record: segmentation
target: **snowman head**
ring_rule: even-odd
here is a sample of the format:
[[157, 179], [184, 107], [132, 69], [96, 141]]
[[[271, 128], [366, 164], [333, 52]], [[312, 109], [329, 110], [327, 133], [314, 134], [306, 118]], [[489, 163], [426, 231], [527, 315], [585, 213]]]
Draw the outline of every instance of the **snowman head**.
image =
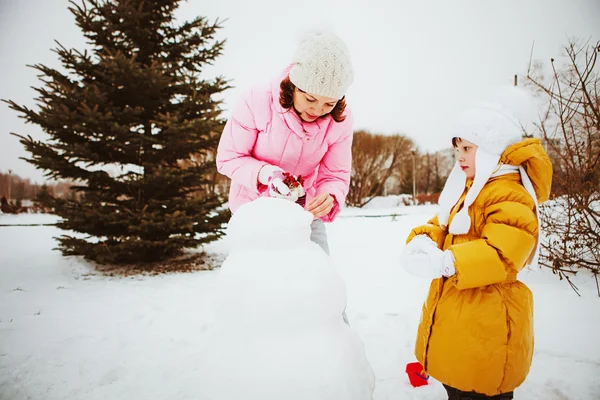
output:
[[310, 226], [313, 220], [313, 215], [297, 204], [288, 200], [268, 197], [261, 197], [251, 202], [242, 205], [230, 219], [227, 230], [227, 235], [232, 251], [244, 248], [262, 249], [285, 248], [310, 241], [311, 228]]

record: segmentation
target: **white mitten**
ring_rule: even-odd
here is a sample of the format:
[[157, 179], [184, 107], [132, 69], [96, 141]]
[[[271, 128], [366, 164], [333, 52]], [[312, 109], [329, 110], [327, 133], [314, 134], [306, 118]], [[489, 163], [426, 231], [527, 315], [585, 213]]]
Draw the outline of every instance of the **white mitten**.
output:
[[406, 270], [414, 275], [425, 278], [434, 279], [443, 276], [450, 276], [455, 273], [454, 262], [454, 258], [451, 251], [443, 251], [438, 248], [435, 242], [425, 235], [418, 235], [409, 242], [401, 253], [401, 264]]
[[269, 190], [269, 194], [271, 197], [280, 198], [295, 202], [299, 199], [299, 194], [298, 190], [292, 190], [284, 181], [287, 173], [279, 167], [267, 164], [260, 169], [258, 177], [258, 181], [262, 184], [268, 186]]
[[453, 251], [448, 250], [444, 251], [443, 270], [442, 274], [443, 276], [448, 277], [455, 275], [456, 271], [455, 264], [456, 260], [452, 252]]
[[281, 198], [294, 202], [299, 198], [296, 192], [292, 191], [290, 187], [284, 182], [285, 178], [285, 172], [279, 170], [274, 172], [270, 180], [269, 187], [269, 193], [271, 197]]
[[429, 236], [424, 234], [419, 234], [421, 235], [417, 235], [407, 244], [407, 248], [409, 246], [419, 249], [420, 249], [421, 252], [432, 247], [437, 249], [438, 248], [437, 243], [432, 240]]
[[259, 170], [258, 179], [259, 182], [264, 185], [268, 186], [270, 182], [273, 178], [274, 173], [277, 171], [284, 172], [281, 168], [273, 165], [267, 164], [266, 164]]

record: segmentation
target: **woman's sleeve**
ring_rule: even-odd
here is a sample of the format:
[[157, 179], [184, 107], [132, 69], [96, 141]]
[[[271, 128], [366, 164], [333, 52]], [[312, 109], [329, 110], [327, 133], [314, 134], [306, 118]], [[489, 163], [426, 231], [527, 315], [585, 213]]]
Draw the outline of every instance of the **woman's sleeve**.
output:
[[217, 170], [222, 174], [241, 184], [250, 190], [259, 193], [260, 184], [258, 182], [258, 174], [261, 168], [268, 163], [256, 159], [252, 157], [251, 153], [256, 141], [258, 133], [255, 123], [252, 108], [252, 92], [248, 91], [242, 98], [234, 108], [231, 116], [227, 122], [224, 129], [219, 142], [216, 159]]
[[339, 213], [348, 193], [350, 181], [352, 162], [352, 155], [353, 123], [352, 114], [349, 112], [342, 124], [343, 132], [338, 140], [330, 145], [320, 164], [315, 186], [317, 194], [324, 193], [328, 193], [334, 197], [334, 205], [331, 211], [325, 216], [320, 218], [325, 222], [331, 222]]

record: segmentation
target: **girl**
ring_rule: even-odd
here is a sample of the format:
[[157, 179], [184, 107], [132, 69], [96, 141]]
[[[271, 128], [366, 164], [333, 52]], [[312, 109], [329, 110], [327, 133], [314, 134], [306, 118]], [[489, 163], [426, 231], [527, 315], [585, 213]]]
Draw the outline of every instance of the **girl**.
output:
[[326, 231], [323, 222], [331, 222], [338, 214], [348, 192], [351, 167], [352, 117], [344, 98], [345, 94], [353, 79], [353, 70], [347, 48], [339, 38], [329, 33], [309, 36], [301, 45], [292, 63], [270, 84], [259, 86], [247, 91], [234, 110], [224, 129], [219, 145], [216, 159], [218, 171], [232, 179], [229, 197], [229, 205], [233, 214], [240, 205], [262, 196], [276, 196], [298, 202], [314, 215], [311, 239], [318, 244], [329, 254]]
[[522, 140], [520, 125], [508, 110], [495, 104], [481, 104], [465, 111], [459, 118], [452, 142], [457, 152], [457, 161], [440, 196], [440, 212], [425, 225], [412, 229], [402, 254], [402, 264], [410, 273], [433, 278], [423, 310], [418, 332], [415, 353], [426, 372], [444, 384], [450, 399], [513, 399], [513, 390], [524, 381], [529, 371], [533, 354], [533, 295], [524, 283], [517, 280], [517, 274], [527, 264], [535, 264], [538, 248], [539, 224], [537, 214], [538, 205], [548, 199], [551, 185], [552, 165], [538, 138]]

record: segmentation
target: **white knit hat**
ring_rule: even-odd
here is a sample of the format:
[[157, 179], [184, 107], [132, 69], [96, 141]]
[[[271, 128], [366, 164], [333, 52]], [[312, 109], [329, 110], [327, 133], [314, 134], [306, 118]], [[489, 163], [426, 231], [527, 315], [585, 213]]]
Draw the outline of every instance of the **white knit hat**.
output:
[[301, 44], [293, 60], [294, 64], [289, 73], [290, 81], [298, 88], [308, 93], [338, 99], [343, 97], [353, 80], [353, 70], [348, 49], [341, 39], [331, 33], [325, 34], [311, 34]]

